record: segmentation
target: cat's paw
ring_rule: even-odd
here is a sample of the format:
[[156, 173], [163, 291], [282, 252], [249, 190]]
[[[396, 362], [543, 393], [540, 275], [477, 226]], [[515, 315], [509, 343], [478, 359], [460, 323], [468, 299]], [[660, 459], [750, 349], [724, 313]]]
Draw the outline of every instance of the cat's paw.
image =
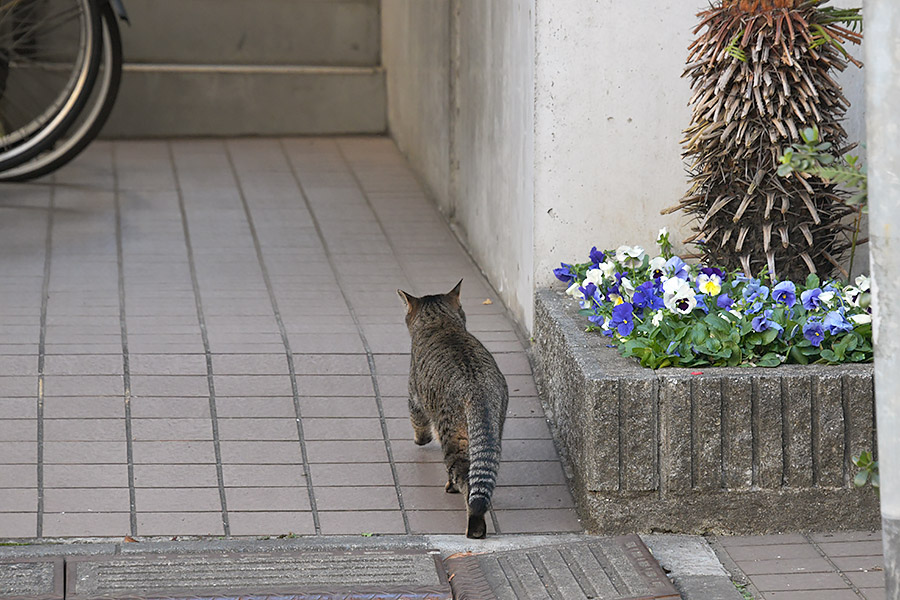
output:
[[467, 538], [476, 539], [482, 539], [486, 537], [487, 528], [485, 519], [483, 515], [469, 515], [466, 536]]
[[414, 439], [415, 444], [422, 446], [427, 444], [431, 442], [433, 438], [431, 433], [429, 432], [419, 435], [417, 433]]
[[459, 491], [452, 481], [448, 481], [445, 485], [445, 492], [447, 493], [454, 494], [459, 493]]

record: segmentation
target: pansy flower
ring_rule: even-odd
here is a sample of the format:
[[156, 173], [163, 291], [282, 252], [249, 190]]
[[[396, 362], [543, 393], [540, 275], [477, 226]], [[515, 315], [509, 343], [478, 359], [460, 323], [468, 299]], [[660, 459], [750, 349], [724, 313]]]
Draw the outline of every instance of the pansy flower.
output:
[[697, 305], [696, 294], [692, 287], [685, 281], [677, 277], [673, 277], [664, 282], [664, 304], [670, 311], [681, 314], [689, 314]]
[[774, 286], [772, 290], [772, 297], [774, 301], [784, 304], [789, 307], [793, 307], [796, 302], [796, 287], [794, 283], [790, 281], [782, 281]]
[[648, 281], [637, 287], [632, 296], [632, 302], [636, 307], [645, 308], [651, 310], [658, 310], [665, 307], [664, 300], [655, 293], [653, 283]]
[[723, 275], [722, 271], [715, 268], [705, 267], [700, 269], [700, 273], [697, 278], [696, 282], [697, 288], [701, 293], [711, 296], [716, 296], [721, 292]]
[[582, 307], [586, 309], [591, 307], [591, 301], [597, 291], [597, 287], [594, 283], [586, 282], [580, 289], [582, 296], [580, 303]]
[[617, 266], [615, 262], [607, 260], [598, 265], [598, 267], [606, 278], [612, 278], [616, 272]]
[[726, 310], [732, 309], [731, 308], [734, 303], [734, 300], [727, 294], [722, 294], [717, 297], [716, 302], [717, 307]]
[[667, 260], [664, 267], [666, 274], [671, 277], [686, 280], [689, 278], [689, 267], [680, 257], [674, 256]]
[[565, 283], [571, 283], [575, 281], [576, 276], [573, 270], [572, 265], [565, 263], [560, 263], [562, 267], [552, 270], [557, 279]]
[[633, 314], [633, 305], [629, 303], [623, 303], [614, 307], [612, 311], [612, 317], [609, 323], [609, 328], [615, 328], [619, 335], [626, 336], [630, 334], [634, 329]]
[[805, 291], [801, 293], [801, 303], [806, 310], [814, 310], [820, 308], [818, 307], [822, 304], [821, 295], [824, 291], [818, 287], [813, 289]]
[[600, 288], [604, 280], [604, 274], [600, 269], [594, 268], [588, 270], [585, 275], [585, 279], [584, 282], [591, 283]]
[[851, 315], [850, 320], [857, 325], [867, 324], [872, 322], [872, 318], [871, 314], [865, 313]]
[[742, 291], [742, 296], [745, 302], [750, 303], [755, 303], [758, 301], [763, 301], [767, 299], [769, 295], [769, 288], [765, 286], [757, 279], [751, 279], [744, 287]]
[[840, 334], [839, 333], [852, 331], [853, 325], [845, 317], [843, 307], [830, 312], [823, 318], [822, 325], [827, 328], [832, 335]]
[[657, 256], [649, 262], [650, 273], [652, 278], [657, 279], [662, 278], [665, 274], [665, 269], [666, 259], [661, 256]]
[[606, 260], [605, 254], [594, 246], [591, 250], [589, 254], [589, 258], [594, 268], [596, 268], [602, 263]]
[[819, 347], [824, 339], [825, 333], [825, 329], [821, 322], [811, 319], [803, 326], [803, 334], [806, 339], [811, 342], [813, 346]]
[[772, 319], [773, 314], [773, 310], [767, 309], [760, 315], [752, 319], [751, 324], [754, 331], [759, 332], [763, 332], [772, 329], [779, 331], [783, 331], [783, 327]]
[[636, 268], [641, 266], [645, 255], [644, 250], [641, 246], [628, 246], [622, 245], [616, 251], [616, 260], [627, 268]]
[[854, 286], [848, 286], [844, 288], [843, 293], [844, 300], [852, 307], [859, 307], [862, 293], [860, 289]]

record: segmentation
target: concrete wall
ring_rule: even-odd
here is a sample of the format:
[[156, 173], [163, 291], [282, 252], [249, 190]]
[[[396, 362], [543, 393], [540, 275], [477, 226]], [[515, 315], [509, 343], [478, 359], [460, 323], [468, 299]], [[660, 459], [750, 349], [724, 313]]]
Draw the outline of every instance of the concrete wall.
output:
[[533, 100], [533, 0], [383, 0], [383, 59], [387, 72], [389, 128], [398, 145], [421, 176], [459, 235], [503, 299], [522, 323], [530, 324], [533, 284], [532, 198]]
[[[688, 187], [680, 145], [682, 130], [690, 123], [689, 82], [680, 77], [698, 12], [707, 6], [706, 0], [655, 0], [651, 3], [626, 3], [602, 0], [383, 0], [383, 63], [387, 71], [390, 131], [454, 224], [476, 260], [520, 321], [530, 330], [533, 317], [533, 289], [553, 282], [552, 269], [560, 262], [584, 261], [591, 245], [614, 248], [622, 244], [639, 244], [652, 251], [659, 227], [667, 226], [676, 244], [689, 235], [690, 224], [679, 214], [662, 216], [659, 211], [675, 204]], [[845, 123], [851, 139], [864, 139], [862, 74], [851, 65], [841, 78], [853, 106]], [[837, 6], [859, 5], [859, 0], [845, 0]]]

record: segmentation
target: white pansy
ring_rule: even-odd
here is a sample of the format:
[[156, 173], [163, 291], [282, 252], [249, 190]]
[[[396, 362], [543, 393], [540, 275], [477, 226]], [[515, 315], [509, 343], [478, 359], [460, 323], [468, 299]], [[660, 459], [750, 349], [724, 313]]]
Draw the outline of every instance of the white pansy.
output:
[[843, 294], [844, 298], [850, 306], [858, 307], [861, 294], [860, 290], [853, 286], [848, 286], [843, 289]]
[[604, 273], [598, 268], [587, 270], [584, 282], [586, 286], [587, 283], [592, 283], [599, 288], [602, 284], [604, 280]]
[[660, 310], [655, 312], [651, 322], [654, 327], [658, 327], [662, 321], [664, 316], [662, 311]]
[[688, 314], [697, 306], [696, 294], [692, 287], [686, 282], [677, 278], [671, 278], [664, 283], [664, 304], [670, 311], [682, 314]]
[[665, 227], [664, 227], [659, 230], [657, 240], [658, 240], [662, 238], [666, 235], [668, 234], [667, 228]]
[[655, 274], [657, 272], [663, 273], [666, 260], [663, 256], [658, 256], [650, 260], [649, 265], [650, 270], [651, 274]]
[[870, 278], [864, 275], [859, 275], [855, 280], [856, 285], [860, 291], [865, 292], [870, 291]]
[[675, 277], [665, 279], [663, 283], [663, 287], [664, 295], [674, 295], [681, 286], [687, 285], [685, 281], [679, 278]]
[[861, 313], [863, 314], [858, 314], [850, 316], [849, 319], [856, 324], [867, 324], [872, 322], [872, 318], [870, 314], [866, 313]]
[[566, 294], [571, 296], [576, 299], [583, 300], [585, 295], [580, 291], [581, 283], [575, 282], [566, 290]]
[[627, 277], [623, 277], [620, 282], [619, 287], [620, 293], [626, 300], [630, 301], [633, 295], [635, 288], [631, 281]]
[[825, 304], [826, 307], [831, 307], [835, 296], [834, 292], [830, 291], [823, 291], [818, 297], [819, 301]]
[[622, 245], [616, 251], [616, 260], [626, 267], [631, 268], [639, 267], [642, 263], [645, 254], [643, 248], [640, 246], [630, 246]]
[[599, 265], [599, 269], [603, 274], [607, 278], [612, 278], [616, 272], [617, 266], [613, 261], [607, 260]]
[[736, 309], [732, 309], [727, 312], [737, 318], [739, 320], [743, 317], [742, 313], [738, 310]]

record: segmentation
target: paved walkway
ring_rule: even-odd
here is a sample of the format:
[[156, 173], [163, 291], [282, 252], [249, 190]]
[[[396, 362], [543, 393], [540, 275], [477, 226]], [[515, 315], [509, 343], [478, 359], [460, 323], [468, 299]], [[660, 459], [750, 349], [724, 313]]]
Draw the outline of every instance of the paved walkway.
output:
[[437, 446], [415, 447], [405, 405], [409, 340], [396, 287], [420, 294], [450, 290], [460, 277], [469, 326], [497, 357], [512, 394], [491, 527], [499, 533], [576, 532], [580, 527], [536, 392], [523, 344], [505, 310], [440, 217], [391, 141], [379, 138], [266, 140], [99, 142], [49, 181], [0, 187], [0, 538], [227, 536], [390, 533], [462, 533], [465, 525], [463, 500], [442, 490], [445, 477]]
[[886, 598], [881, 532], [837, 532], [804, 535], [798, 534], [723, 537], [718, 539], [719, 554], [728, 566], [737, 566], [749, 580], [748, 590], [756, 600], [880, 600]]

